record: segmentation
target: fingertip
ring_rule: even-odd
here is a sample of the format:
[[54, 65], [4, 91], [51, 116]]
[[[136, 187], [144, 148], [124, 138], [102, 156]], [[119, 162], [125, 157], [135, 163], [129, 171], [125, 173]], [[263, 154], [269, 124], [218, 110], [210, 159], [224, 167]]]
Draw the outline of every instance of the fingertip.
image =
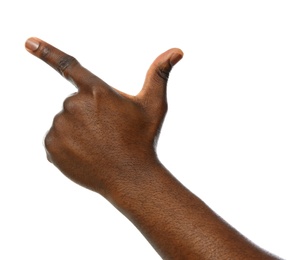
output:
[[173, 66], [179, 62], [183, 57], [184, 54], [182, 50], [177, 48], [174, 48], [172, 54], [169, 59], [170, 65]]
[[31, 37], [27, 39], [25, 43], [25, 46], [26, 50], [30, 52], [34, 52], [39, 48], [40, 44], [40, 40], [38, 38], [34, 37]]
[[184, 54], [182, 50], [178, 48], [171, 48], [166, 51], [158, 56], [151, 65], [146, 75], [145, 81], [142, 89], [139, 94], [141, 96], [153, 96], [157, 97], [162, 96], [163, 98], [166, 94], [166, 89], [168, 78], [173, 66], [181, 60]]
[[179, 48], [171, 48], [169, 51], [173, 53], [177, 53], [181, 55], [182, 57], [184, 55], [183, 51]]

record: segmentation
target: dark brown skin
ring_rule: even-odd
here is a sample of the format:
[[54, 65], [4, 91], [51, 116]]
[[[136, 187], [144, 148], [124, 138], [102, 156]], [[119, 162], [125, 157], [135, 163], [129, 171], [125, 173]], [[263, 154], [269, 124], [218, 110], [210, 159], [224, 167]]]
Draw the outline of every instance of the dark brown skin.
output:
[[81, 66], [77, 60], [38, 38], [29, 38], [25, 45], [29, 52], [44, 61], [76, 86], [79, 91], [64, 101], [63, 109], [55, 118], [52, 126], [45, 139], [48, 160], [69, 178], [75, 182], [102, 195], [130, 220], [142, 233], [163, 259], [243, 259], [279, 259], [256, 246], [218, 216], [203, 202], [179, 182], [158, 160], [156, 152], [156, 146], [161, 127], [167, 111], [166, 88], [169, 74], [173, 66], [182, 58], [183, 54], [180, 49], [171, 49], [158, 56], [148, 70], [143, 87], [137, 96], [132, 96], [115, 89]]

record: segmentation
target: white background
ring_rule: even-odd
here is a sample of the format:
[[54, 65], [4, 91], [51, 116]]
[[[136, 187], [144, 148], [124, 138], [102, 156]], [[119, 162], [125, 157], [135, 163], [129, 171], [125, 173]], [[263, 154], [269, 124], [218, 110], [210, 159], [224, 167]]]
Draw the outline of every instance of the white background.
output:
[[24, 50], [24, 41], [31, 36], [39, 37], [77, 58], [82, 64], [114, 87], [135, 95], [141, 88], [146, 71], [153, 60], [161, 53], [172, 47], [179, 47], [185, 52], [184, 58], [172, 71], [168, 87], [169, 110], [159, 142], [158, 151], [160, 159], [173, 174], [221, 216], [256, 244], [284, 258], [289, 259], [288, 186], [289, 162], [289, 5], [289, 1], [228, 1], [130, 1], [126, 0], [118, 1], [54, 1], [13, 0], [0, 2], [1, 39], [0, 44], [1, 69], [0, 120], [0, 259], [86, 259], [161, 259], [134, 226], [102, 197], [71, 182], [52, 165], [47, 162], [43, 144], [43, 139], [51, 124], [53, 117], [61, 109], [63, 100], [75, 91], [74, 87], [45, 64]]

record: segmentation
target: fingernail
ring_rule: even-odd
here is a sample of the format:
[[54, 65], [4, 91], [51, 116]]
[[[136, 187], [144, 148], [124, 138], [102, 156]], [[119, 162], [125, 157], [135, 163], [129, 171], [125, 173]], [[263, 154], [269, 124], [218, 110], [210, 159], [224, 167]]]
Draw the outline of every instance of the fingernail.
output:
[[182, 53], [173, 53], [172, 56], [171, 56], [169, 61], [170, 61], [171, 66], [173, 66], [182, 59], [183, 55]]
[[37, 50], [39, 48], [40, 44], [40, 43], [37, 39], [33, 38], [29, 38], [26, 42], [25, 45], [26, 49], [33, 52]]

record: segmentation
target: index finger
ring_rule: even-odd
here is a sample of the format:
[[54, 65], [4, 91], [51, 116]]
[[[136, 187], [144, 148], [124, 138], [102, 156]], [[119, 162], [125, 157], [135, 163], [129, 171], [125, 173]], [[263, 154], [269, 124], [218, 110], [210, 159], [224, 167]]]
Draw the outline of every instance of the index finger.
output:
[[33, 37], [25, 41], [25, 46], [28, 51], [35, 56], [39, 58], [45, 62], [58, 72], [64, 77], [71, 82], [78, 88], [85, 88], [95, 86], [103, 87], [108, 85], [103, 81], [81, 65], [74, 57], [65, 53], [51, 45], [37, 38]]

